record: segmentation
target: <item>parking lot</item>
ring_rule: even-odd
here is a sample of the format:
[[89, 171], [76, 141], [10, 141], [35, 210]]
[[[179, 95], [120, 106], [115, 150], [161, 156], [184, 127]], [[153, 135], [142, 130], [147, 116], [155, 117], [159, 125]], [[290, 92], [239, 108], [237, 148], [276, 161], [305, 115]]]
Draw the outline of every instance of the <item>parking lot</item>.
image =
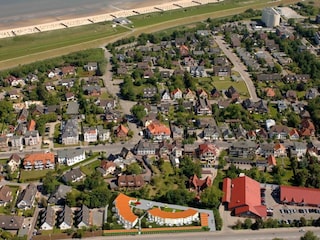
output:
[[318, 219], [320, 216], [320, 208], [303, 206], [280, 204], [277, 202], [279, 198], [279, 194], [275, 189], [270, 186], [266, 186], [264, 194], [262, 192], [262, 198], [265, 202], [267, 209], [268, 209], [273, 212], [273, 214], [272, 218], [277, 219], [282, 222], [286, 224], [291, 224], [297, 222], [295, 221], [300, 221], [300, 218], [303, 217], [308, 220], [313, 219]]

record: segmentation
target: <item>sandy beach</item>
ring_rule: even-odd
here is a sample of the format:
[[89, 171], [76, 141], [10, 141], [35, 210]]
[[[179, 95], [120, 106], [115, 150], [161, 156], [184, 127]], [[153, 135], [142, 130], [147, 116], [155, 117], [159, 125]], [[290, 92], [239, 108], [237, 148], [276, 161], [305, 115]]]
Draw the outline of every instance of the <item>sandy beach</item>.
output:
[[156, 0], [152, 1], [123, 2], [119, 7], [113, 5], [90, 14], [81, 15], [77, 14], [62, 15], [58, 17], [31, 18], [22, 22], [16, 21], [8, 25], [7, 24], [0, 26], [0, 38], [4, 38], [47, 31], [91, 24], [100, 22], [111, 21], [115, 18], [133, 16], [139, 14], [143, 14], [155, 12], [166, 11], [175, 9], [184, 8], [216, 2], [219, 0], [182, 0], [178, 1], [172, 0]]

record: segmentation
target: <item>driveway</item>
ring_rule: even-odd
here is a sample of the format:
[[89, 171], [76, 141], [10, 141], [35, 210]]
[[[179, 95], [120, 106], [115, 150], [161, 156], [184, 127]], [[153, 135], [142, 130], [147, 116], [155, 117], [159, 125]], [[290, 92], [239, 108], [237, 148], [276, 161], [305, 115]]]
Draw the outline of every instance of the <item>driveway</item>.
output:
[[233, 50], [228, 49], [223, 39], [223, 36], [215, 36], [215, 40], [219, 47], [224, 53], [226, 55], [233, 65], [233, 70], [239, 72], [246, 85], [250, 95], [251, 100], [255, 102], [259, 101], [261, 99], [257, 96], [255, 87], [248, 72], [245, 70], [247, 70], [246, 66], [242, 63], [236, 54], [231, 51]]

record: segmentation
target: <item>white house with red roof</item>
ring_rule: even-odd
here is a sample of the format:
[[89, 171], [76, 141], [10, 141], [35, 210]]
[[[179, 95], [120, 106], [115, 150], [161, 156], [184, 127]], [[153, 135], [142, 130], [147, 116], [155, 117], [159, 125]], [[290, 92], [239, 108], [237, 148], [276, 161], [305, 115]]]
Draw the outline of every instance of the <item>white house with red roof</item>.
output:
[[123, 226], [126, 229], [130, 229], [134, 227], [137, 224], [138, 220], [138, 216], [137, 216], [133, 213], [131, 204], [133, 204], [137, 202], [137, 198], [132, 198], [120, 193], [114, 201], [113, 203], [116, 216], [117, 216], [119, 221]]
[[98, 139], [98, 132], [97, 128], [86, 128], [88, 129], [84, 129], [84, 133], [83, 134], [84, 138], [84, 142], [96, 142]]
[[191, 224], [192, 222], [200, 220], [199, 219], [199, 212], [196, 210], [191, 208], [183, 211], [171, 212], [161, 210], [161, 208], [154, 208], [150, 210], [148, 210], [148, 221], [155, 222], [160, 225], [174, 226], [173, 225], [179, 226], [187, 224]]
[[148, 137], [148, 138], [152, 139], [157, 142], [160, 142], [165, 140], [170, 139], [171, 133], [171, 131], [169, 127], [161, 123], [157, 122], [153, 122], [147, 126], [146, 133]]
[[173, 90], [171, 94], [171, 95], [174, 100], [181, 99], [183, 98], [183, 94], [181, 90], [178, 88], [174, 90]]
[[210, 163], [214, 162], [219, 154], [219, 149], [214, 144], [208, 143], [202, 143], [204, 144], [200, 144], [198, 149], [199, 157], [202, 161], [207, 161], [210, 165]]

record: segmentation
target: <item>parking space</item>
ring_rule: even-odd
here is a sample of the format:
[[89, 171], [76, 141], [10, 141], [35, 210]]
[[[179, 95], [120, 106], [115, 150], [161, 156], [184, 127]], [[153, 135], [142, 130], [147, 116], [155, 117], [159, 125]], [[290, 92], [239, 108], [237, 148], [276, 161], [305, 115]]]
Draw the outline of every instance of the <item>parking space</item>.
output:
[[290, 224], [301, 221], [300, 220], [302, 216], [303, 217], [307, 220], [314, 219], [318, 219], [320, 216], [320, 208], [311, 207], [303, 206], [288, 205], [284, 204], [280, 204], [278, 200], [279, 198], [279, 191], [277, 191], [274, 187], [270, 186], [266, 186], [265, 189], [264, 194], [261, 195], [262, 199], [264, 199], [266, 205], [268, 210], [272, 213], [273, 217], [271, 218], [277, 219], [281, 222], [286, 224]]

